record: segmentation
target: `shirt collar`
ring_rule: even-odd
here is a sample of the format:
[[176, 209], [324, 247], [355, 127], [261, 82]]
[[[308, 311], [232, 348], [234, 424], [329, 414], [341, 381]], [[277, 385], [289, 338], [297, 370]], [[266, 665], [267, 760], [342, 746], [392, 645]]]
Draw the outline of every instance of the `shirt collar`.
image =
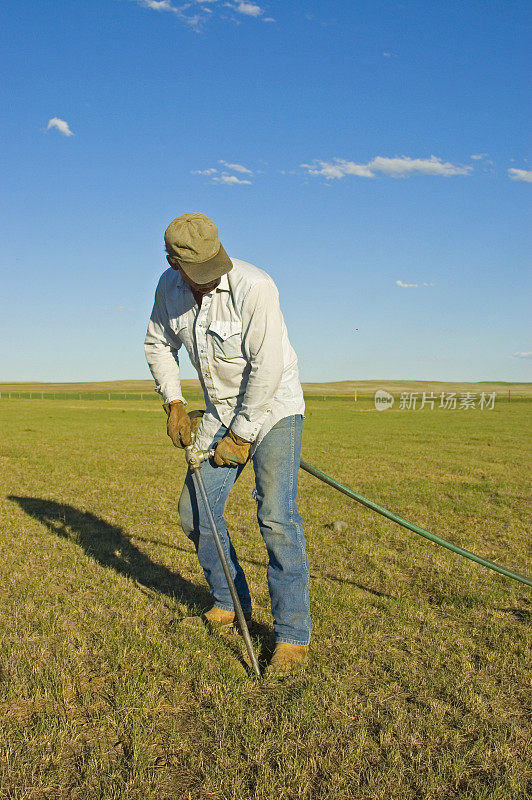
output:
[[221, 276], [219, 285], [216, 287], [216, 291], [230, 291], [230, 287], [229, 285], [227, 273], [225, 273]]
[[[228, 280], [227, 273], [225, 273], [220, 277], [220, 282], [215, 291], [225, 291], [229, 292], [231, 291]], [[184, 290], [191, 290], [190, 286], [185, 282], [179, 272], [175, 273], [178, 277]]]

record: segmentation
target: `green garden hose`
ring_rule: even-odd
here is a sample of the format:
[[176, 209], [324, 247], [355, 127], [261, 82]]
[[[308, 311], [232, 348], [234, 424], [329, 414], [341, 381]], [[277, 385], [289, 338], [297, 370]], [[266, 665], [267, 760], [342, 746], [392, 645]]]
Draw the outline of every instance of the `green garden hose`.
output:
[[449, 550], [499, 573], [518, 581], [532, 587], [532, 580], [526, 576], [522, 575], [502, 566], [496, 564], [454, 544], [410, 522], [367, 499], [304, 461], [300, 461], [300, 465], [302, 469], [351, 498], [402, 526]]

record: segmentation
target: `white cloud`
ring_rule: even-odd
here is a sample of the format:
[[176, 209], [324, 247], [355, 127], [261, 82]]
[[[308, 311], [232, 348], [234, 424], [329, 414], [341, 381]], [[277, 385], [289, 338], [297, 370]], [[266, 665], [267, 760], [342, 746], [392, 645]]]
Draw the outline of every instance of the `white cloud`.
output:
[[518, 358], [531, 359], [532, 359], [532, 351], [527, 351], [523, 352], [518, 352], [514, 353], [512, 357]]
[[137, 3], [142, 6], [153, 10], [160, 11], [166, 11], [178, 14], [179, 10], [173, 6], [170, 0], [136, 0]]
[[446, 177], [457, 175], [464, 175], [471, 171], [471, 167], [462, 167], [454, 165], [449, 162], [442, 162], [442, 160], [434, 156], [427, 159], [414, 159], [409, 157], [391, 158], [377, 156], [369, 165], [372, 170], [379, 171], [393, 177], [402, 177], [416, 172], [421, 174], [434, 175], [438, 175]]
[[251, 185], [251, 181], [244, 179], [240, 179], [236, 176], [223, 172], [221, 175], [213, 178], [213, 182], [221, 183], [228, 185]]
[[168, 12], [175, 15], [180, 20], [198, 33], [202, 30], [207, 20], [214, 18], [213, 9], [217, 10], [218, 15], [223, 19], [230, 19], [236, 24], [240, 24], [235, 16], [229, 16], [222, 10], [227, 7], [238, 14], [271, 22], [275, 20], [270, 17], [266, 18], [262, 16], [265, 12], [263, 8], [256, 3], [245, 0], [232, 0], [228, 2], [220, 2], [220, 0], [185, 0], [180, 5], [169, 0], [131, 0], [138, 5], [144, 8], [160, 12]]
[[481, 153], [479, 154], [473, 154], [469, 157], [473, 160], [481, 160], [486, 157], [487, 157], [488, 154], [486, 153]]
[[[169, 12], [174, 14], [183, 22], [188, 25], [198, 33], [201, 29], [201, 23], [208, 17], [203, 17], [198, 14], [191, 16], [187, 16], [184, 12], [191, 7], [190, 1], [179, 7], [174, 6], [170, 0], [135, 0], [136, 3], [142, 7], [161, 12]], [[202, 11], [211, 13], [211, 9], [203, 8]], [[201, 2], [201, 0], [196, 1]]]
[[233, 163], [229, 163], [223, 160], [219, 160], [219, 162], [229, 169], [236, 172], [242, 173], [253, 174], [251, 170], [242, 165]]
[[73, 132], [70, 130], [69, 125], [66, 121], [56, 117], [54, 117], [48, 120], [47, 130], [54, 128], [60, 131], [63, 135], [68, 136], [74, 136]]
[[263, 9], [259, 5], [252, 3], [242, 1], [244, 0], [240, 0], [236, 3], [235, 10], [238, 12], [245, 15], [253, 17], [258, 17], [264, 13]]
[[[181, 13], [180, 15], [184, 22], [192, 28], [196, 32], [200, 32], [201, 28], [201, 23], [204, 22], [204, 18], [197, 14], [192, 17], [187, 17]], [[210, 9], [203, 9], [210, 13]], [[185, 9], [188, 6], [184, 6]]]
[[528, 182], [532, 182], [532, 171], [514, 168], [509, 168], [508, 173], [510, 179], [515, 180]]
[[356, 164], [342, 159], [334, 159], [334, 163], [332, 162], [317, 161], [312, 164], [300, 164], [301, 167], [307, 169], [308, 173], [312, 175], [320, 175], [328, 179], [342, 178], [346, 175], [356, 175], [360, 177], [374, 177], [374, 173], [370, 170], [369, 165]]
[[[201, 170], [192, 170], [191, 174], [206, 176], [210, 177], [213, 183], [220, 183], [228, 185], [233, 185], [244, 184], [251, 185], [251, 180], [240, 178], [224, 170], [219, 174], [219, 170], [215, 168], [208, 168]], [[219, 163], [223, 165], [229, 170], [242, 174], [249, 175], [253, 175], [252, 171], [246, 167], [240, 164], [227, 162], [219, 159]]]
[[300, 164], [310, 175], [320, 175], [329, 180], [342, 178], [348, 175], [371, 178], [380, 173], [393, 177], [406, 177], [415, 173], [448, 177], [459, 175], [467, 175], [473, 168], [469, 166], [459, 166], [448, 162], [444, 162], [439, 158], [432, 156], [428, 158], [413, 158], [405, 156], [392, 158], [378, 156], [366, 164], [362, 164], [335, 157], [332, 162], [321, 161], [317, 160], [312, 164]]
[[397, 280], [395, 284], [403, 288], [418, 288], [421, 286], [425, 287], [435, 285], [432, 283], [424, 282], [419, 284], [417, 283], [406, 283], [400, 280]]

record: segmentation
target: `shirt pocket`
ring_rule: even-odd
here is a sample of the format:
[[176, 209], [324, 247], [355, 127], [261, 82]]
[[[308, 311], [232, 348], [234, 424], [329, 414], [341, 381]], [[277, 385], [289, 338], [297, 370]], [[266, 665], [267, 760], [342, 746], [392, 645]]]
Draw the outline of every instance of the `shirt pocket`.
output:
[[242, 322], [237, 320], [233, 321], [213, 320], [209, 323], [208, 334], [214, 357], [224, 359], [234, 359], [242, 356]]

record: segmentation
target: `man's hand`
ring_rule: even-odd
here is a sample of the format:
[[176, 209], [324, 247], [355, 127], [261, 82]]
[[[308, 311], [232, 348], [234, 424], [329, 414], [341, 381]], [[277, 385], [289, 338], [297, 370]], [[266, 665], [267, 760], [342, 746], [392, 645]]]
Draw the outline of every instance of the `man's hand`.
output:
[[226, 465], [231, 466], [235, 466], [239, 464], [245, 464], [249, 457], [249, 452], [251, 443], [241, 438], [230, 430], [226, 436], [217, 444], [214, 457], [215, 464], [219, 466]]
[[191, 429], [191, 422], [184, 405], [181, 401], [174, 401], [163, 406], [168, 416], [167, 425], [167, 433], [176, 447], [183, 448], [192, 444]]

